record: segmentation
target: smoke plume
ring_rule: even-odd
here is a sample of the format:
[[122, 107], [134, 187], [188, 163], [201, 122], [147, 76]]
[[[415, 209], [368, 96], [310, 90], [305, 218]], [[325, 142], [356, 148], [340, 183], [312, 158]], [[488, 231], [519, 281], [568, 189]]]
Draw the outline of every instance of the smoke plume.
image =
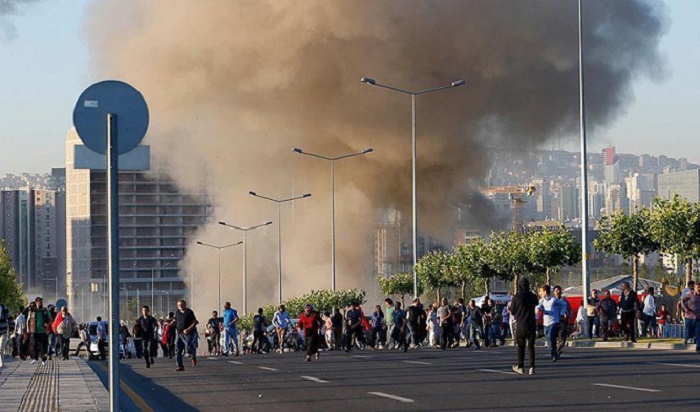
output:
[[18, 14], [21, 5], [38, 1], [39, 0], [0, 0], [0, 42], [9, 40], [16, 36], [16, 30], [14, 26], [6, 16]]
[[[448, 204], [481, 203], [472, 191], [489, 166], [485, 145], [535, 148], [551, 137], [576, 134], [578, 119], [578, 26], [576, 1], [493, 0], [469, 1], [237, 1], [99, 2], [92, 10], [87, 30], [97, 74], [130, 82], [145, 95], [153, 117], [147, 140], [158, 159], [186, 190], [206, 190], [216, 203], [217, 219], [244, 226], [275, 219], [275, 224], [261, 233], [249, 233], [249, 271], [251, 292], [270, 302], [276, 295], [276, 205], [248, 196], [249, 189], [278, 199], [310, 191], [311, 198], [282, 206], [282, 236], [286, 296], [330, 285], [330, 164], [292, 153], [293, 146], [332, 157], [372, 147], [375, 153], [336, 162], [336, 188], [339, 287], [366, 285], [372, 271], [375, 216], [388, 208], [397, 208], [410, 217], [411, 185], [411, 96], [361, 84], [363, 75], [411, 91], [441, 86], [462, 78], [467, 85], [417, 97], [419, 224], [422, 232], [450, 239], [453, 213]], [[584, 2], [588, 125], [592, 131], [615, 120], [633, 96], [631, 86], [638, 75], [656, 77], [664, 69], [657, 48], [666, 26], [662, 5], [656, 1], [615, 1], [589, 0]], [[213, 252], [192, 248], [196, 272], [216, 270]], [[229, 242], [241, 236], [212, 224], [200, 234], [212, 242]], [[239, 290], [239, 257], [229, 257], [225, 294]]]

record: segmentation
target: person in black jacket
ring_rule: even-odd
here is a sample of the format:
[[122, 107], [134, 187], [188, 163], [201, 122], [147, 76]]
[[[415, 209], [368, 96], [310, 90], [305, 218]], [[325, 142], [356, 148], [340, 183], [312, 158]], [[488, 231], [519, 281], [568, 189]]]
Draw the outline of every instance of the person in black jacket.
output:
[[628, 282], [622, 282], [622, 294], [620, 295], [619, 308], [621, 315], [621, 329], [625, 336], [625, 341], [629, 341], [636, 342], [636, 314], [638, 307], [638, 300], [636, 291], [632, 290]]
[[617, 306], [615, 302], [612, 298], [609, 290], [605, 289], [603, 292], [603, 299], [600, 300], [597, 305], [598, 316], [599, 316], [600, 333], [604, 341], [607, 341], [615, 320], [617, 311]]
[[530, 281], [526, 278], [522, 278], [518, 281], [517, 288], [517, 292], [511, 302], [511, 311], [514, 317], [516, 326], [515, 337], [517, 348], [518, 363], [512, 367], [516, 373], [523, 374], [525, 349], [526, 342], [529, 356], [529, 375], [534, 375], [535, 361], [536, 320], [535, 308], [539, 305], [539, 301], [536, 295], [530, 291]]

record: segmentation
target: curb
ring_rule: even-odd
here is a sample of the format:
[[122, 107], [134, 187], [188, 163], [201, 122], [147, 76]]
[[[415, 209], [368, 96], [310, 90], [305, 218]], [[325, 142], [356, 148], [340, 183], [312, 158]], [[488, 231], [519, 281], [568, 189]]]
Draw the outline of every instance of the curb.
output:
[[[671, 343], [638, 342], [636, 343], [621, 341], [610, 341], [606, 342], [586, 340], [569, 340], [565, 343], [567, 347], [578, 348], [615, 348], [641, 350], [664, 350], [687, 351], [695, 352], [695, 345], [691, 344], [685, 345], [681, 343], [677, 344]], [[546, 341], [542, 340], [537, 340], [535, 346], [538, 347], [546, 347]], [[508, 341], [505, 346], [515, 346], [515, 341]]]

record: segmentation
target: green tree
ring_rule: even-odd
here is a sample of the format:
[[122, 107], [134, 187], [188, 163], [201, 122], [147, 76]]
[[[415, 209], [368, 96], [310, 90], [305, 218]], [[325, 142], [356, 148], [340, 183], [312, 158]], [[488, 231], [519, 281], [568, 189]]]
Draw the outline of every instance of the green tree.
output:
[[[380, 276], [377, 278], [383, 293], [388, 296], [399, 296], [403, 306], [405, 306], [405, 295], [411, 295], [413, 292], [413, 275], [410, 273], [399, 273], [390, 277]], [[419, 295], [423, 293], [423, 287], [420, 281], [418, 284], [418, 291]]]
[[494, 276], [503, 280], [512, 280], [515, 293], [517, 290], [517, 283], [522, 275], [526, 275], [532, 271], [532, 264], [530, 258], [529, 235], [524, 233], [514, 231], [506, 232], [492, 233], [490, 245], [489, 261], [489, 265], [494, 271]]
[[441, 251], [434, 251], [423, 256], [417, 263], [415, 268], [418, 278], [425, 288], [435, 290], [437, 294], [437, 300], [440, 301], [442, 289], [448, 287], [456, 285], [452, 274], [453, 266], [451, 254]]
[[336, 307], [343, 309], [349, 304], [353, 302], [360, 305], [366, 302], [366, 293], [364, 290], [352, 289], [344, 290], [342, 289], [334, 291], [327, 289], [321, 290], [312, 290], [310, 293], [287, 300], [285, 304], [290, 316], [297, 317], [301, 315], [307, 303], [313, 305], [314, 309], [322, 313], [326, 311], [331, 311]]
[[[362, 305], [366, 302], [366, 292], [363, 290], [353, 289], [332, 291], [328, 289], [322, 290], [312, 290], [310, 293], [292, 298], [284, 302], [287, 310], [291, 318], [298, 318], [304, 310], [304, 308], [307, 303], [312, 305], [316, 311], [322, 312], [331, 311], [334, 307], [344, 308], [352, 302]], [[240, 320], [239, 327], [244, 330], [251, 330], [253, 317], [257, 311], [248, 314]], [[263, 314], [267, 319], [270, 324], [279, 305], [267, 305], [263, 307]]]
[[598, 223], [599, 235], [594, 244], [597, 249], [609, 254], [619, 255], [631, 260], [633, 279], [632, 289], [636, 291], [638, 286], [639, 258], [640, 254], [647, 254], [658, 250], [659, 246], [650, 232], [650, 211], [646, 207], [630, 214], [621, 212], [608, 216], [603, 217]]
[[664, 253], [676, 255], [685, 262], [685, 279], [686, 285], [692, 278], [692, 260], [700, 257], [700, 204], [691, 204], [687, 199], [682, 199], [676, 194], [669, 200], [658, 198], [654, 199], [653, 211], [650, 216], [649, 229], [652, 237], [659, 245], [659, 249]]
[[[489, 246], [481, 237], [468, 243], [458, 245], [453, 252], [453, 272], [456, 284], [461, 284], [461, 298], [467, 299], [477, 293], [477, 281], [482, 281], [485, 287], [484, 290], [485, 295], [489, 293], [488, 287], [489, 279], [495, 275], [495, 271], [489, 266], [490, 256]], [[468, 289], [471, 289], [469, 295], [467, 295]]]
[[563, 227], [555, 230], [545, 230], [526, 233], [532, 272], [545, 274], [544, 284], [551, 284], [551, 273], [563, 266], [571, 266], [575, 265], [581, 261], [581, 247], [568, 232]]
[[14, 270], [10, 262], [10, 259], [5, 247], [4, 242], [0, 242], [0, 302], [6, 305], [11, 311], [15, 311], [26, 304], [26, 298], [22, 292], [22, 285], [19, 284]]

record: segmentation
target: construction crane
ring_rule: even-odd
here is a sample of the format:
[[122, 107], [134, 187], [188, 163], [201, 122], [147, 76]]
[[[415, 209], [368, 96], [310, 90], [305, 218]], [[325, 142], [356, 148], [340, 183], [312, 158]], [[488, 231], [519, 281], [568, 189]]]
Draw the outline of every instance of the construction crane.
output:
[[518, 186], [510, 186], [492, 187], [486, 190], [485, 194], [496, 203], [498, 210], [504, 210], [508, 208], [511, 210], [512, 230], [518, 230], [522, 229], [524, 223], [523, 212], [523, 205], [527, 203], [524, 197], [531, 197], [536, 190], [535, 186], [529, 185], [524, 187]]

